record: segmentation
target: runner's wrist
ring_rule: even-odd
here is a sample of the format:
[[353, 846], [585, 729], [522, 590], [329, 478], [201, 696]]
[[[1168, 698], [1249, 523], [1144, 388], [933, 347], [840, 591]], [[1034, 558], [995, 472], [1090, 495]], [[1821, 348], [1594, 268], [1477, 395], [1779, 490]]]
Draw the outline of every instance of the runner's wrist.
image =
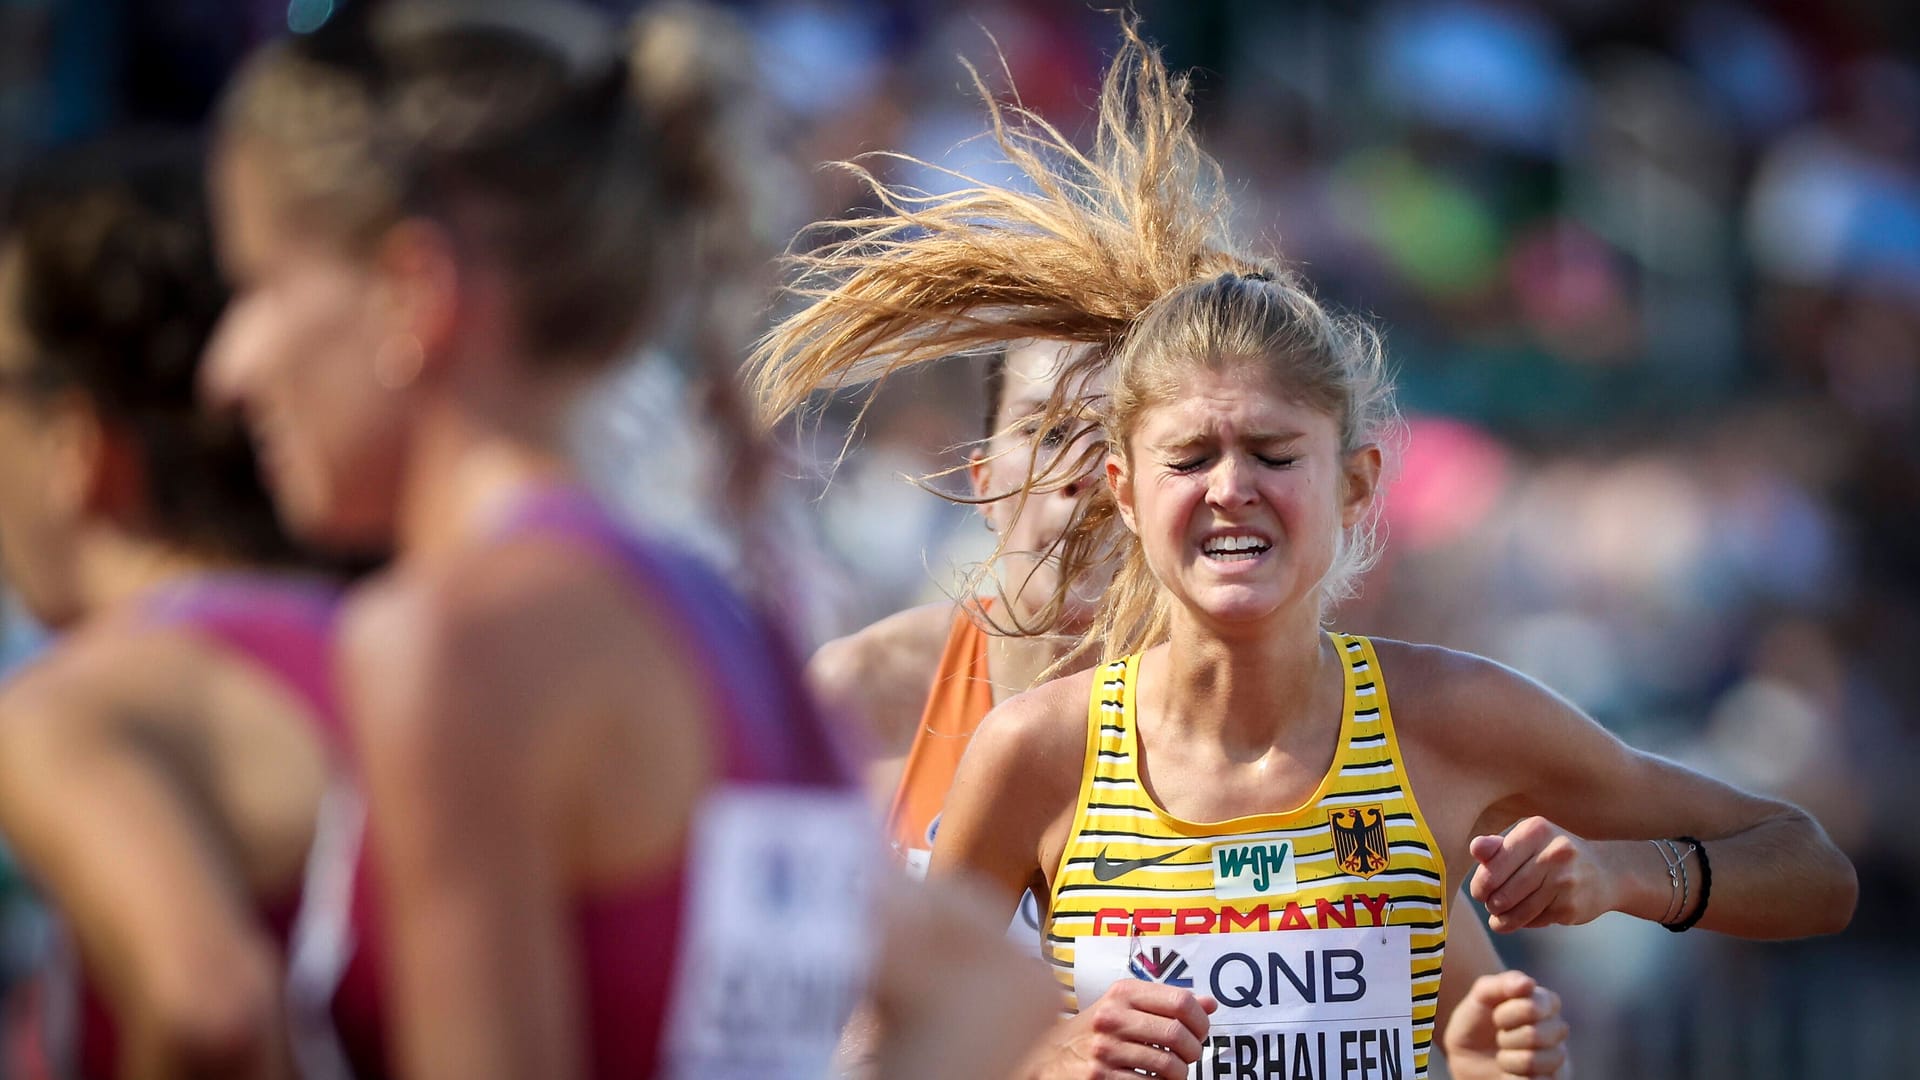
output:
[[1671, 884], [1667, 866], [1658, 851], [1643, 841], [1607, 841], [1594, 843], [1610, 893], [1608, 909], [1658, 923], [1672, 906]]

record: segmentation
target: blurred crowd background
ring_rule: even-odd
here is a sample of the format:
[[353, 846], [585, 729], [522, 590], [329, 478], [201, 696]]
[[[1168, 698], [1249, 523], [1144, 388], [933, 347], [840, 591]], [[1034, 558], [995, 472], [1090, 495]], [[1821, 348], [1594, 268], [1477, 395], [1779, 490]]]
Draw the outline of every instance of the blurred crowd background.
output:
[[[1765, 947], [1608, 918], [1589, 928], [1521, 934], [1502, 949], [1566, 996], [1580, 1076], [1798, 1078], [1916, 1075], [1907, 1039], [1920, 1008], [1920, 435], [1920, 11], [1906, 0], [1565, 0], [1425, 3], [1139, 0], [1148, 33], [1195, 76], [1199, 123], [1234, 188], [1243, 229], [1299, 265], [1324, 295], [1386, 327], [1409, 424], [1388, 500], [1389, 556], [1337, 620], [1343, 629], [1436, 642], [1493, 656], [1543, 679], [1630, 740], [1809, 808], [1857, 863], [1863, 888], [1854, 927], [1833, 941]], [[764, 235], [781, 243], [805, 222], [860, 209], [862, 190], [820, 163], [883, 147], [998, 179], [959, 55], [1004, 86], [992, 39], [1028, 106], [1083, 135], [1115, 23], [1080, 0], [732, 3], [750, 36], [781, 152], [763, 162]], [[833, 407], [795, 443], [789, 510], [824, 600], [808, 630], [815, 640], [949, 589], [990, 539], [975, 517], [904, 480], [945, 469], [980, 428], [979, 371], [963, 363], [890, 386], [846, 461], [833, 471], [850, 407]], [[323, 22], [330, 0], [0, 0], [0, 171], [46, 146], [122, 124], [200, 120], [237, 57], [259, 39]], [[689, 518], [687, 438], [663, 434], [677, 415], [670, 367], [629, 379], [582, 445], [623, 498], [666, 519]], [[936, 190], [956, 182], [934, 170], [883, 164], [882, 174]], [[0, 639], [0, 661], [31, 648], [17, 618]]]

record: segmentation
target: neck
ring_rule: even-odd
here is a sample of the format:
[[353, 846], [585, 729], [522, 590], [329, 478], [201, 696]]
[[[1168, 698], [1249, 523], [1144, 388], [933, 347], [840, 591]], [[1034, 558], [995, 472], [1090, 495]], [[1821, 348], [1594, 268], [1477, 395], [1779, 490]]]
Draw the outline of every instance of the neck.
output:
[[194, 553], [163, 541], [129, 534], [117, 529], [102, 527], [78, 539], [77, 562], [81, 608], [87, 618], [116, 609], [160, 586], [197, 575], [231, 567], [227, 561]]
[[1158, 713], [1176, 730], [1217, 742], [1231, 754], [1237, 751], [1255, 755], [1285, 741], [1316, 716], [1317, 693], [1328, 684], [1321, 674], [1334, 658], [1320, 625], [1317, 602], [1310, 598], [1296, 609], [1278, 614], [1251, 630], [1236, 628], [1228, 633], [1204, 624], [1183, 609], [1175, 612], [1158, 691]]
[[455, 388], [446, 394], [422, 395], [421, 414], [406, 452], [408, 459], [399, 497], [396, 553], [404, 559], [430, 557], [458, 547], [483, 531], [514, 497], [531, 484], [570, 479], [573, 474], [564, 438], [578, 386], [570, 381], [528, 378], [486, 394]]

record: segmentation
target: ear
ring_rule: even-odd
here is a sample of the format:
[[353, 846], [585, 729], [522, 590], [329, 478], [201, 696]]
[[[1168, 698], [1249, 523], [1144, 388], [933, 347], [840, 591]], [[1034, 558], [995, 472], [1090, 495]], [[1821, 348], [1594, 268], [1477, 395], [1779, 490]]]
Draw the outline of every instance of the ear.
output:
[[1351, 528], [1365, 518], [1377, 495], [1383, 460], [1381, 449], [1377, 444], [1368, 444], [1346, 454], [1343, 464], [1342, 507], [1342, 528]]
[[996, 508], [1006, 503], [1005, 498], [986, 501], [992, 493], [989, 486], [990, 472], [988, 459], [981, 449], [977, 447], [969, 452], [967, 474], [971, 493], [978, 501], [973, 506], [990, 528], [998, 532], [999, 524], [996, 518]]
[[43, 477], [47, 504], [61, 520], [76, 521], [85, 518], [105, 518], [132, 524], [144, 510], [144, 466], [133, 438], [105, 420], [94, 405], [79, 393], [69, 393], [53, 405], [46, 426], [47, 452]]
[[458, 331], [465, 281], [452, 237], [440, 224], [413, 217], [395, 225], [382, 237], [375, 254], [374, 264], [386, 286], [396, 335], [410, 335], [420, 343], [422, 370], [431, 370], [449, 351]]
[[1128, 463], [1124, 455], [1118, 451], [1110, 450], [1106, 458], [1105, 473], [1109, 487], [1113, 494], [1122, 520], [1129, 531], [1138, 536], [1138, 529], [1136, 524], [1133, 482]]

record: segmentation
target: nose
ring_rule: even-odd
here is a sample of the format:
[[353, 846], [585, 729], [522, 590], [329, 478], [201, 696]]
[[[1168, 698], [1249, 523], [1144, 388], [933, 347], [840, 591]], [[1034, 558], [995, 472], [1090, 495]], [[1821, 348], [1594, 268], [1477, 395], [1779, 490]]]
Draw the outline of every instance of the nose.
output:
[[1251, 471], [1238, 454], [1223, 454], [1208, 474], [1207, 500], [1210, 505], [1221, 508], [1244, 506], [1254, 500], [1254, 492]]

